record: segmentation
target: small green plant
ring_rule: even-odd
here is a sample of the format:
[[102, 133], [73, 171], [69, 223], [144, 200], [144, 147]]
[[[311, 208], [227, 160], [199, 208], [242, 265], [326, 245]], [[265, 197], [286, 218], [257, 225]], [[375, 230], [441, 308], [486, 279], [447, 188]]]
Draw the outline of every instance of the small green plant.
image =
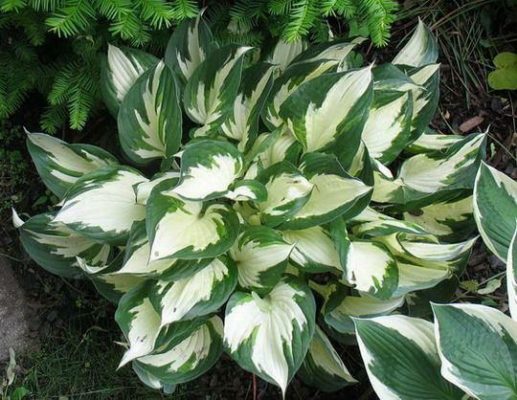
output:
[[88, 276], [102, 295], [117, 304], [115, 318], [124, 335], [126, 350], [120, 365], [130, 364], [145, 384], [168, 391], [209, 371], [224, 350], [242, 367], [285, 391], [294, 375], [329, 392], [356, 382], [328, 338], [349, 344], [355, 332], [353, 318], [383, 315], [425, 299], [420, 293], [462, 273], [474, 242], [473, 233], [472, 188], [484, 152], [485, 134], [462, 137], [437, 135], [425, 132], [437, 107], [439, 76], [436, 41], [422, 22], [392, 63], [353, 69], [349, 63], [356, 43], [339, 40], [304, 48], [303, 43], [280, 41], [271, 52], [235, 45], [220, 46], [201, 18], [182, 23], [172, 35], [163, 61], [134, 49], [109, 47], [101, 85], [108, 108], [117, 116], [118, 136], [126, 160], [144, 171], [123, 165], [112, 155], [93, 145], [67, 143], [41, 133], [29, 133], [27, 143], [35, 166], [47, 187], [61, 199], [54, 210], [28, 219], [14, 218], [24, 248], [41, 267], [64, 277]]
[[492, 89], [501, 90], [517, 90], [517, 54], [509, 52], [504, 52], [497, 54], [493, 61], [495, 67], [496, 67], [495, 71], [490, 72], [488, 76], [488, 83]]

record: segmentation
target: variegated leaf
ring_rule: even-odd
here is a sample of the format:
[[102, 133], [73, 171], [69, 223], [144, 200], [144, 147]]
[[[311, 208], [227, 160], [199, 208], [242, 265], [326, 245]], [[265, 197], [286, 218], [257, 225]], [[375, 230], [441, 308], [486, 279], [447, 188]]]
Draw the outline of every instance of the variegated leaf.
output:
[[54, 221], [66, 224], [70, 228], [79, 233], [97, 240], [117, 243], [126, 242], [133, 222], [143, 220], [145, 216], [145, 207], [137, 203], [134, 186], [148, 180], [130, 167], [118, 167], [105, 167], [82, 177], [69, 189], [62, 207], [57, 214]]
[[135, 192], [138, 205], [139, 204], [146, 205], [148, 199], [152, 190], [156, 185], [165, 180], [170, 179], [177, 179], [181, 176], [179, 171], [167, 171], [169, 172], [159, 173], [155, 174], [149, 181], [143, 182], [139, 184], [134, 187]]
[[[362, 69], [343, 73], [325, 74], [309, 81], [299, 87], [282, 105], [280, 109], [280, 116], [291, 130], [307, 152], [327, 149], [340, 136], [346, 134], [347, 141], [352, 146], [356, 142], [358, 148], [360, 140], [360, 134], [372, 95], [372, 75], [370, 66]], [[355, 131], [359, 132], [355, 141]]]
[[440, 400], [444, 399], [453, 400], [460, 400], [464, 397], [462, 392], [441, 377], [440, 372], [440, 361], [433, 331], [433, 325], [425, 320], [398, 315], [365, 319], [356, 319], [355, 323], [359, 348], [371, 383], [379, 398], [385, 400], [410, 400], [419, 399]]
[[198, 66], [186, 84], [183, 98], [185, 111], [192, 121], [203, 126], [195, 131], [195, 136], [206, 136], [214, 129], [219, 128], [226, 118], [231, 109], [239, 87], [244, 54], [249, 51], [251, 47], [239, 47], [235, 45], [229, 45], [223, 48], [215, 50]]
[[257, 178], [262, 183], [265, 185], [268, 195], [266, 200], [256, 204], [261, 214], [262, 221], [265, 225], [274, 226], [278, 225], [286, 219], [296, 214], [309, 199], [313, 186], [293, 165], [287, 162], [282, 162], [276, 164], [262, 172]]
[[340, 216], [347, 218], [353, 217], [363, 209], [368, 204], [372, 188], [366, 185], [361, 181], [348, 175], [335, 157], [320, 153], [308, 153], [303, 157], [301, 167], [302, 173], [309, 181], [313, 187], [309, 199], [297, 213], [281, 225], [281, 229], [304, 229], [327, 223]]
[[129, 291], [120, 300], [115, 315], [115, 319], [127, 340], [129, 347], [125, 353], [120, 363], [119, 367], [124, 365], [133, 360], [151, 353], [154, 349], [156, 340], [158, 337], [160, 329], [160, 316], [154, 308], [150, 300], [148, 295], [153, 283], [151, 280], [143, 283]]
[[422, 135], [407, 148], [405, 150], [409, 152], [414, 154], [431, 152], [438, 151], [446, 151], [449, 147], [463, 139], [463, 136], [459, 135], [454, 135], [450, 134], [446, 135], [442, 134], [437, 134], [424, 132]]
[[404, 220], [416, 223], [425, 228], [426, 231], [446, 241], [463, 240], [471, 235], [474, 231], [476, 227], [473, 215], [473, 197], [469, 196], [462, 199], [455, 199], [441, 202], [437, 202], [421, 208], [404, 213]]
[[176, 280], [193, 274], [210, 263], [211, 259], [185, 260], [171, 259], [169, 258], [150, 261], [150, 246], [146, 230], [145, 222], [143, 221], [134, 224], [132, 229], [125, 249], [123, 262], [121, 268], [114, 272], [113, 275], [129, 275], [145, 277], [159, 276], [161, 280]]
[[363, 293], [355, 294], [351, 294], [349, 289], [340, 284], [332, 284], [336, 287], [330, 289], [330, 293], [326, 301], [322, 310], [323, 317], [326, 324], [340, 335], [354, 335], [354, 325], [353, 318], [362, 317], [373, 317], [390, 314], [398, 308], [404, 305], [404, 297], [396, 297], [386, 300], [382, 300], [370, 295]]
[[271, 54], [268, 58], [268, 62], [274, 65], [277, 65], [281, 71], [285, 71], [285, 70], [291, 63], [295, 59], [304, 51], [307, 46], [307, 43], [301, 40], [289, 42], [280, 39], [276, 44]]
[[506, 277], [507, 281], [508, 301], [510, 313], [511, 317], [517, 322], [517, 228], [513, 236], [508, 253], [507, 260], [507, 270]]
[[410, 39], [393, 60], [391, 64], [399, 65], [403, 65], [415, 67], [420, 67], [437, 62], [438, 56], [438, 46], [436, 40], [428, 27], [419, 19], [417, 27]]
[[79, 178], [88, 173], [103, 167], [117, 164], [117, 160], [110, 154], [104, 150], [95, 146], [84, 144], [69, 144], [57, 138], [41, 133], [27, 133], [27, 147], [38, 173], [45, 184], [57, 197], [62, 198], [70, 188]]
[[80, 273], [79, 265], [77, 262], [77, 257], [83, 258], [94, 265], [107, 263], [106, 262], [110, 253], [110, 246], [96, 242], [71, 230], [67, 226], [60, 223], [53, 222], [55, 215], [54, 213], [45, 213], [34, 216], [25, 222], [18, 228], [21, 242], [25, 250], [34, 261], [43, 268], [54, 274], [65, 277], [77, 277]]
[[196, 200], [205, 201], [224, 196], [233, 183], [243, 173], [244, 161], [242, 155], [235, 146], [227, 142], [212, 140], [201, 140], [188, 145], [182, 153], [181, 160], [181, 174], [179, 184], [174, 188], [174, 192], [183, 198], [190, 200]]
[[373, 201], [411, 204], [412, 208], [431, 204], [441, 199], [440, 195], [444, 195], [444, 200], [457, 197], [457, 192], [466, 189], [472, 189], [479, 164], [484, 154], [484, 147], [487, 137], [483, 134], [474, 134], [451, 146], [444, 154], [440, 152], [415, 155], [403, 162], [397, 178], [393, 178], [387, 168], [381, 169], [382, 165], [376, 164], [379, 169], [375, 175], [375, 184], [373, 196]]
[[459, 387], [472, 397], [486, 400], [509, 400], [517, 397], [517, 323], [498, 310], [486, 306], [469, 304], [454, 304], [448, 305], [432, 304], [435, 317], [435, 333], [442, 365], [441, 370], [443, 376], [450, 382]]
[[282, 235], [287, 242], [293, 244], [294, 248], [290, 256], [291, 261], [303, 271], [310, 272], [342, 271], [339, 255], [329, 232], [319, 225], [305, 230], [282, 231]]
[[325, 392], [331, 392], [336, 391], [357, 382], [352, 376], [346, 367], [323, 330], [316, 325], [315, 331], [307, 355], [298, 372], [298, 375], [304, 383], [320, 389]]
[[218, 310], [228, 299], [237, 284], [237, 271], [234, 263], [227, 256], [215, 259], [209, 264], [192, 275], [172, 281], [158, 280], [151, 291], [150, 298], [151, 302], [160, 315], [162, 327], [176, 322], [210, 314]]
[[112, 115], [116, 117], [119, 109], [120, 104], [129, 90], [138, 78], [142, 74], [158, 62], [158, 59], [152, 55], [136, 49], [128, 48], [118, 48], [109, 44], [108, 49], [107, 59], [104, 63], [102, 70], [101, 88], [105, 102]]
[[487, 247], [502, 260], [506, 261], [511, 241], [517, 225], [517, 183], [509, 177], [484, 163], [482, 163], [477, 174], [474, 187], [474, 197], [473, 201], [474, 215], [478, 229]]
[[134, 163], [143, 164], [157, 158], [170, 158], [176, 153], [180, 145], [182, 134], [182, 115], [179, 103], [179, 93], [172, 73], [162, 60], [156, 65], [138, 78], [126, 95], [120, 106], [118, 117], [118, 130], [120, 142], [124, 152]]
[[303, 63], [307, 63], [324, 60], [332, 60], [341, 63], [358, 44], [355, 40], [351, 42], [342, 39], [338, 40], [315, 44], [312, 45], [307, 49], [301, 53], [293, 60], [292, 64]]
[[397, 288], [399, 280], [399, 274], [397, 262], [393, 256], [387, 248], [381, 244], [375, 242], [363, 241], [350, 241], [346, 249], [341, 255], [341, 262], [344, 272], [343, 276], [347, 283], [354, 285], [356, 289], [362, 292], [370, 294], [381, 299], [387, 299], [393, 296]]
[[265, 293], [274, 287], [279, 281], [286, 268], [289, 257], [293, 247], [283, 239], [280, 233], [270, 228], [263, 226], [248, 226], [244, 231], [230, 250], [230, 255], [237, 265], [238, 271], [238, 282], [241, 287], [261, 293]]
[[175, 28], [167, 46], [165, 54], [165, 62], [183, 83], [187, 82], [202, 62], [206, 59], [210, 52], [218, 47], [207, 24], [200, 15], [197, 18], [183, 21]]
[[235, 201], [250, 201], [261, 202], [266, 200], [268, 195], [266, 187], [261, 183], [256, 180], [244, 179], [246, 180], [240, 180], [235, 183], [230, 191], [225, 194], [225, 197]]
[[253, 162], [246, 172], [245, 179], [255, 179], [259, 173], [275, 164], [283, 161], [287, 161], [296, 163], [301, 152], [301, 146], [296, 140], [293, 135], [288, 132], [283, 132], [277, 131], [274, 133], [268, 133], [260, 134], [255, 142], [253, 147], [247, 155]]
[[104, 297], [111, 302], [116, 305], [122, 296], [134, 288], [142, 284], [147, 278], [141, 275], [119, 273], [122, 265], [122, 254], [120, 254], [108, 263], [97, 264], [88, 263], [87, 260], [77, 257], [77, 262], [79, 266], [87, 275], [94, 285], [97, 291]]
[[287, 277], [276, 285], [270, 293], [262, 298], [254, 293], [250, 294], [237, 291], [230, 299], [226, 309], [224, 333], [224, 342], [229, 355], [244, 369], [255, 373], [263, 379], [280, 387], [284, 395], [288, 384], [302, 363], [308, 350], [315, 326], [315, 303], [310, 289], [303, 283], [292, 277]]
[[218, 361], [223, 349], [223, 324], [219, 316], [215, 316], [199, 327], [189, 336], [177, 344], [167, 346], [158, 352], [138, 358], [135, 362], [140, 368], [165, 383], [175, 385], [188, 382], [197, 378], [209, 370]]
[[411, 89], [413, 102], [411, 139], [416, 140], [425, 132], [433, 118], [437, 109], [439, 98], [439, 83], [440, 77], [439, 64], [431, 64], [419, 68], [413, 69], [408, 72], [409, 78], [419, 87]]
[[239, 229], [239, 220], [234, 210], [227, 205], [218, 203], [206, 204], [181, 199], [175, 192], [175, 180], [167, 180], [158, 184], [152, 191], [147, 204], [146, 226], [151, 248], [150, 261], [165, 258], [194, 259], [215, 257], [227, 251], [232, 245], [237, 237]]
[[374, 96], [371, 108], [362, 133], [362, 138], [371, 156], [384, 163], [390, 163], [404, 150], [410, 140], [413, 102], [411, 92], [389, 91], [386, 90], [382, 91], [374, 91]]
[[266, 108], [263, 114], [264, 123], [272, 130], [283, 125], [284, 121], [279, 116], [280, 110], [282, 105], [299, 86], [335, 68], [338, 63], [336, 60], [319, 60], [314, 62], [298, 63], [288, 68], [279, 78], [275, 80], [268, 99]]
[[259, 125], [259, 118], [272, 86], [275, 70], [275, 66], [270, 64], [263, 63], [254, 65], [244, 70], [239, 90], [233, 102], [233, 106], [226, 120], [221, 127], [224, 134], [228, 137], [237, 141], [239, 150], [243, 151], [251, 146], [258, 133]]

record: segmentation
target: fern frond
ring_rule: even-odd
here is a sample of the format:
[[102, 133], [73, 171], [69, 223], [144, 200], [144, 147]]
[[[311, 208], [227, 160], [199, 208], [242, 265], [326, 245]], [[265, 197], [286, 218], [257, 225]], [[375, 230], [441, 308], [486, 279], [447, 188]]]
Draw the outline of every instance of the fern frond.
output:
[[55, 10], [64, 6], [67, 0], [29, 0], [29, 3], [32, 8], [37, 11], [52, 12], [56, 11]]
[[60, 37], [69, 37], [84, 31], [93, 20], [95, 16], [95, 11], [90, 1], [86, 0], [69, 0], [64, 7], [57, 9], [53, 15], [46, 20], [46, 24], [50, 27], [50, 31], [55, 32]]
[[197, 4], [194, 0], [175, 0], [172, 4], [173, 15], [175, 20], [180, 21], [184, 19], [188, 19], [197, 16], [199, 12], [199, 8]]
[[291, 0], [270, 0], [268, 4], [268, 8], [270, 13], [274, 15], [285, 15], [289, 13], [293, 1]]
[[282, 35], [285, 40], [290, 42], [298, 40], [307, 35], [318, 13], [314, 0], [297, 0], [292, 6], [288, 22], [283, 31]]
[[394, 0], [358, 0], [358, 14], [365, 16], [363, 20], [368, 27], [369, 32], [372, 42], [378, 46], [384, 46], [386, 45], [390, 35], [390, 28], [395, 19], [395, 14], [399, 7], [397, 2]]
[[140, 16], [144, 21], [148, 22], [152, 27], [160, 29], [163, 27], [171, 27], [171, 21], [174, 17], [174, 13], [173, 9], [169, 3], [165, 1], [161, 0], [138, 0], [134, 2], [140, 6]]
[[131, 0], [95, 0], [95, 4], [97, 9], [101, 15], [105, 16], [108, 20], [115, 20], [121, 17], [122, 15], [133, 12], [133, 6]]
[[1, 0], [0, 3], [0, 10], [4, 12], [17, 11], [18, 11], [27, 5], [25, 0]]
[[67, 120], [67, 116], [68, 114], [66, 105], [62, 104], [64, 105], [52, 106], [47, 108], [42, 115], [40, 119], [40, 124], [43, 131], [50, 134], [55, 134], [58, 128], [64, 126]]

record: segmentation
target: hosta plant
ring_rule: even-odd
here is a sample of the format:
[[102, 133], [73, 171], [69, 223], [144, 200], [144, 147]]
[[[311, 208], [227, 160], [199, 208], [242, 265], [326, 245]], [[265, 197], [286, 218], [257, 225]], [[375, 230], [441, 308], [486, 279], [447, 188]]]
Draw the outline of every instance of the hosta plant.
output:
[[41, 133], [28, 133], [28, 149], [45, 184], [61, 199], [53, 210], [24, 221], [15, 215], [23, 246], [36, 262], [53, 273], [68, 277], [87, 276], [102, 294], [118, 305], [115, 317], [127, 344], [120, 366], [131, 363], [138, 376], [150, 387], [167, 389], [200, 376], [212, 367], [224, 351], [244, 369], [281, 388], [283, 394], [294, 375], [329, 392], [356, 382], [330, 341], [354, 342], [354, 318], [388, 314], [427, 301], [431, 288], [462, 273], [473, 244], [472, 188], [484, 150], [485, 136], [477, 133], [466, 137], [438, 135], [427, 128], [437, 106], [439, 74], [436, 42], [421, 22], [413, 36], [390, 64], [359, 67], [352, 62], [355, 42], [336, 41], [309, 47], [300, 42], [279, 44], [269, 52], [233, 45], [219, 46], [201, 18], [180, 24], [172, 36], [163, 61], [132, 49], [109, 47], [102, 88], [108, 107], [117, 116], [119, 141], [124, 155], [118, 158], [92, 145], [69, 144]]

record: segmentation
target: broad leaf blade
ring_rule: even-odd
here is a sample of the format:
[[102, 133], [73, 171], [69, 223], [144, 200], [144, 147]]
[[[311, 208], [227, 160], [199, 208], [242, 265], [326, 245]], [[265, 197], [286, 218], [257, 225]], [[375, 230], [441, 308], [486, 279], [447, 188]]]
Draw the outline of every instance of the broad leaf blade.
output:
[[360, 351], [367, 370], [370, 381], [379, 398], [386, 400], [411, 400], [418, 399], [441, 400], [445, 399], [454, 400], [462, 400], [463, 393], [443, 379], [440, 374], [440, 362], [435, 342], [432, 324], [424, 320], [397, 315], [355, 320], [356, 329]]
[[105, 167], [82, 177], [70, 188], [63, 205], [56, 216], [55, 221], [63, 223], [79, 233], [97, 240], [117, 243], [126, 242], [133, 222], [143, 220], [145, 216], [145, 207], [137, 203], [133, 186], [148, 180], [130, 167], [119, 167]]
[[310, 344], [315, 325], [315, 303], [310, 289], [304, 284], [293, 278], [284, 278], [269, 294], [262, 298], [255, 294], [251, 295], [243, 292], [237, 292], [231, 297], [226, 309], [224, 336], [225, 347], [233, 359], [244, 369], [255, 373], [262, 378], [280, 387], [284, 395], [288, 384], [302, 363]]
[[118, 48], [109, 44], [107, 58], [103, 65], [101, 87], [104, 99], [108, 108], [113, 116], [117, 115], [120, 104], [129, 90], [139, 77], [153, 65], [157, 63], [158, 59], [152, 55], [136, 49], [126, 48]]
[[118, 164], [117, 160], [110, 154], [104, 150], [95, 146], [84, 144], [69, 144], [57, 138], [41, 133], [27, 133], [27, 147], [33, 161], [40, 176], [47, 187], [59, 198], [63, 198], [72, 185], [82, 176], [103, 167]]
[[499, 311], [485, 306], [467, 304], [445, 305], [434, 304], [433, 309], [435, 316], [435, 330], [442, 366], [442, 374], [445, 378], [465, 391], [470, 395], [479, 399], [492, 400], [512, 399], [517, 397], [517, 323]]
[[150, 261], [165, 258], [194, 259], [216, 257], [227, 251], [232, 245], [237, 237], [239, 229], [239, 220], [234, 210], [227, 205], [216, 203], [204, 206], [203, 203], [184, 200], [174, 192], [175, 180], [166, 180], [155, 186], [148, 201], [146, 221], [147, 231], [151, 245]]
[[438, 45], [430, 29], [419, 19], [417, 27], [410, 39], [402, 49], [395, 57], [392, 62], [392, 64], [419, 67], [434, 63], [435, 63], [438, 57]]
[[474, 216], [480, 233], [486, 246], [502, 260], [506, 261], [512, 237], [517, 225], [516, 219], [517, 211], [517, 183], [509, 177], [484, 163], [483, 162], [479, 168], [475, 182], [474, 191]]
[[187, 82], [198, 67], [207, 57], [211, 51], [218, 47], [206, 22], [202, 18], [200, 14], [197, 18], [183, 21], [175, 28], [167, 46], [165, 54], [165, 62], [183, 83]]
[[172, 73], [162, 61], [145, 73], [134, 83], [122, 102], [118, 115], [118, 128], [121, 145], [126, 155], [135, 163], [144, 164], [156, 158], [170, 158], [176, 153], [180, 145], [182, 133], [182, 117], [179, 102], [179, 94]]

